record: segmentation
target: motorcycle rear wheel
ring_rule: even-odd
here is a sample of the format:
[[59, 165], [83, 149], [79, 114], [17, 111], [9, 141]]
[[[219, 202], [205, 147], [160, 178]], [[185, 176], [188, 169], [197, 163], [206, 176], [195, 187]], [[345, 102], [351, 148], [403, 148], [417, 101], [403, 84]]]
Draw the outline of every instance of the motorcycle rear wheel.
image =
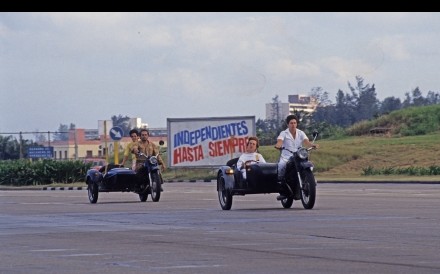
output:
[[281, 200], [281, 203], [284, 208], [291, 208], [293, 204], [294, 200], [293, 197], [286, 197], [286, 198]]
[[146, 202], [148, 198], [149, 193], [147, 192], [143, 193], [139, 193], [139, 195], [138, 193], [140, 201], [142, 202]]
[[304, 170], [304, 175], [303, 182], [301, 190], [301, 201], [305, 209], [312, 209], [314, 206], [316, 198], [316, 183], [315, 178], [311, 170], [306, 170], [305, 172]]
[[[294, 200], [293, 196], [293, 192], [290, 186], [287, 183], [283, 185], [287, 192], [285, 195], [287, 197], [281, 200], [281, 205], [282, 203], [283, 208], [291, 208], [293, 204]], [[282, 195], [281, 191], [280, 194], [281, 195]]]

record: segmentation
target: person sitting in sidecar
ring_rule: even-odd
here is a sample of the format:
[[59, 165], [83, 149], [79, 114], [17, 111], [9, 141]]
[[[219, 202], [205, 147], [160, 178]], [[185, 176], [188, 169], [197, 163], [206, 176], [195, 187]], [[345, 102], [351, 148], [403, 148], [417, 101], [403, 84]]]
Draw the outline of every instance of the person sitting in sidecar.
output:
[[246, 151], [239, 157], [237, 162], [236, 167], [242, 174], [242, 178], [246, 181], [246, 170], [249, 165], [260, 163], [266, 163], [266, 162], [263, 156], [259, 153], [258, 152], [259, 144], [259, 140], [256, 136], [252, 136], [248, 138], [246, 145]]

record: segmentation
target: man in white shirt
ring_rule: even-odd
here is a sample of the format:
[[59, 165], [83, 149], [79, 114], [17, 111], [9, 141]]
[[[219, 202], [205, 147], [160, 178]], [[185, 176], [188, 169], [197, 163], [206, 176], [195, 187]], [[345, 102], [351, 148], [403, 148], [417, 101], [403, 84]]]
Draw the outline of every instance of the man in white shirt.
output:
[[[313, 144], [309, 139], [305, 133], [301, 130], [297, 128], [298, 124], [298, 118], [294, 115], [289, 115], [286, 119], [287, 129], [281, 132], [277, 138], [277, 142], [275, 145], [275, 149], [280, 149], [283, 147], [293, 152], [295, 152], [304, 144], [310, 147], [314, 147], [318, 148], [318, 144]], [[278, 164], [278, 179], [283, 183], [286, 170], [286, 166], [288, 159], [292, 156], [291, 152], [286, 150], [282, 150]], [[300, 198], [299, 186], [294, 189], [294, 199], [296, 200]], [[285, 196], [281, 195], [276, 198], [279, 200], [286, 198]]]
[[[275, 149], [280, 149], [283, 147], [293, 152], [295, 152], [304, 144], [310, 147], [314, 147], [318, 148], [318, 144], [313, 144], [309, 139], [305, 133], [301, 130], [297, 128], [298, 124], [298, 118], [294, 115], [289, 115], [286, 119], [287, 129], [281, 132], [277, 138], [277, 142], [275, 145]], [[286, 164], [292, 153], [286, 150], [282, 150], [281, 153], [278, 165], [278, 176], [281, 181], [285, 174]]]

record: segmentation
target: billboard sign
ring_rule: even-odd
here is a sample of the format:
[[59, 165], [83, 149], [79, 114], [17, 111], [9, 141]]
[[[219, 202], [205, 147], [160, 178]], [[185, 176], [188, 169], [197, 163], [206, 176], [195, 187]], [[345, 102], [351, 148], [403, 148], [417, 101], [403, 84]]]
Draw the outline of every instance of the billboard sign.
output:
[[219, 117], [197, 118], [167, 118], [168, 142], [168, 167], [210, 167], [224, 165], [230, 159], [240, 156], [245, 150], [248, 137], [255, 136], [256, 132], [255, 120], [255, 116], [237, 116], [233, 117]]
[[32, 147], [28, 147], [28, 157], [31, 158], [53, 158], [54, 148], [52, 147], [44, 147], [30, 146]]

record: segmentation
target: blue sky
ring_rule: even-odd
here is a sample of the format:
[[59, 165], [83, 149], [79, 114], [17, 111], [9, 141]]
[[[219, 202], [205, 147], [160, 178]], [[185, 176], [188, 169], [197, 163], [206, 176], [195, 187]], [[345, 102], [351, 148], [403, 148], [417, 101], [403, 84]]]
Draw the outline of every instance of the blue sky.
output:
[[330, 100], [335, 101], [336, 92], [340, 89], [349, 93], [347, 82], [354, 83], [356, 75], [363, 77], [366, 84], [375, 84], [378, 100], [393, 96], [404, 99], [405, 93], [419, 87], [425, 97], [429, 91], [440, 92], [440, 78], [438, 74], [440, 63], [440, 13], [294, 12], [257, 12], [253, 13], [231, 12], [210, 12], [78, 13], [2, 12], [0, 18], [0, 132], [33, 131], [56, 131], [60, 125], [74, 123], [79, 128], [98, 128], [98, 120], [110, 119], [112, 115], [139, 117], [151, 127], [165, 127], [167, 118], [242, 116], [254, 115], [258, 118], [265, 119], [265, 105], [276, 95], [285, 103], [289, 94], [307, 94], [315, 87], [321, 87], [330, 94]]

